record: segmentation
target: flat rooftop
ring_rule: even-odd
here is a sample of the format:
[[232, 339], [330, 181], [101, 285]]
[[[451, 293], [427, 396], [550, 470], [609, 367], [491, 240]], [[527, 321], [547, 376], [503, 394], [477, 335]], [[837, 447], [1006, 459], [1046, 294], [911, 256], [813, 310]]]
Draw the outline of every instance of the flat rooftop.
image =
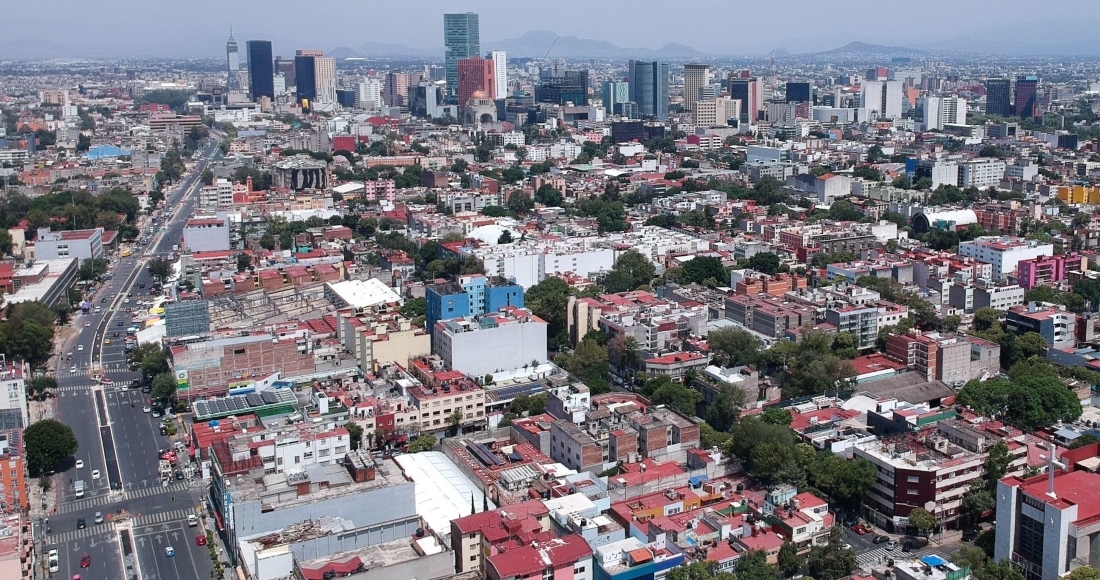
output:
[[[258, 501], [275, 509], [281, 509], [363, 493], [378, 489], [409, 483], [397, 465], [383, 461], [377, 463], [375, 479], [358, 483], [354, 482], [347, 470], [342, 464], [321, 465], [317, 464], [305, 466], [298, 471], [269, 474], [256, 478], [244, 475], [233, 477], [231, 489], [236, 503]], [[297, 486], [307, 481], [314, 485], [324, 483], [327, 487], [312, 485], [309, 493], [281, 501], [277, 500], [284, 495], [291, 496]]]

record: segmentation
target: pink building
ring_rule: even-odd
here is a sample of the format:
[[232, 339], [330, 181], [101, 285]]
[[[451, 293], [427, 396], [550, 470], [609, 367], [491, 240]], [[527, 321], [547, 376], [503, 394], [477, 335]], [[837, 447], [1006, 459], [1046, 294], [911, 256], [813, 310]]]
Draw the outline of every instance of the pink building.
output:
[[392, 202], [395, 200], [395, 181], [391, 179], [379, 179], [381, 180], [367, 181], [363, 182], [364, 188], [363, 196], [366, 201], [373, 201], [386, 200]]
[[1017, 265], [1018, 275], [1018, 284], [1027, 291], [1037, 286], [1044, 285], [1050, 285], [1065, 280], [1068, 272], [1079, 272], [1087, 269], [1087, 258], [1078, 254], [1074, 253], [1065, 255], [1042, 256], [1026, 260], [1019, 261]]

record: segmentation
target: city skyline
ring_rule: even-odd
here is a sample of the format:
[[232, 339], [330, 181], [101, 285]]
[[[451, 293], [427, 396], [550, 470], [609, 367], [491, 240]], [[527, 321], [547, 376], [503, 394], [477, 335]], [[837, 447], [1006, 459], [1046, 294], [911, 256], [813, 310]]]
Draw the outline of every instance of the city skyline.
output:
[[[271, 39], [277, 54], [285, 54], [302, 45], [319, 46], [327, 51], [340, 47], [396, 45], [442, 58], [443, 44], [439, 32], [444, 13], [472, 11], [480, 14], [482, 48], [535, 31], [552, 31], [557, 35], [607, 42], [623, 49], [656, 50], [670, 43], [684, 45], [711, 56], [763, 55], [781, 49], [794, 53], [828, 51], [855, 41], [925, 50], [962, 50], [995, 52], [1006, 47], [1019, 54], [1100, 54], [1100, 42], [1085, 34], [1097, 24], [1095, 3], [1073, 0], [1044, 8], [1044, 20], [1016, 21], [1010, 5], [1024, 2], [997, 3], [997, 10], [982, 10], [983, 1], [962, 8], [944, 0], [931, 0], [922, 11], [906, 14], [906, 21], [875, 27], [857, 27], [851, 15], [873, 8], [872, 2], [857, 0], [852, 10], [836, 11], [818, 4], [796, 0], [792, 9], [804, 16], [777, 27], [746, 26], [730, 35], [729, 22], [767, 22], [774, 18], [767, 7], [696, 3], [691, 13], [707, 12], [712, 16], [698, 23], [685, 12], [679, 27], [676, 18], [650, 18], [660, 5], [649, 0], [632, 4], [632, 11], [621, 11], [612, 3], [593, 6], [569, 0], [555, 6], [558, 10], [532, 22], [525, 7], [472, 1], [458, 6], [437, 1], [411, 6], [348, 7], [340, 20], [299, 19], [292, 30], [273, 15], [281, 10], [255, 11], [250, 1], [228, 6], [200, 0], [196, 9], [179, 15], [166, 6], [140, 4], [133, 0], [110, 0], [112, 19], [95, 20], [104, 8], [66, 0], [47, 5], [27, 5], [8, 15], [9, 30], [19, 30], [0, 46], [0, 53], [11, 58], [34, 57], [35, 53], [48, 57], [215, 56], [223, 51], [226, 27], [233, 22], [237, 40]], [[380, 24], [389, 20], [415, 24], [411, 26], [372, 26], [365, 33], [358, 15]], [[149, 24], [168, 18], [175, 24], [167, 30]], [[1006, 28], [1028, 33], [1004, 40]], [[604, 17], [613, 18], [617, 25], [607, 28]], [[1052, 36], [1045, 31], [1056, 27], [1060, 33]], [[93, 29], [86, 26], [90, 20], [98, 23]], [[583, 12], [585, 19], [571, 17]], [[956, 18], [941, 18], [948, 12]]]

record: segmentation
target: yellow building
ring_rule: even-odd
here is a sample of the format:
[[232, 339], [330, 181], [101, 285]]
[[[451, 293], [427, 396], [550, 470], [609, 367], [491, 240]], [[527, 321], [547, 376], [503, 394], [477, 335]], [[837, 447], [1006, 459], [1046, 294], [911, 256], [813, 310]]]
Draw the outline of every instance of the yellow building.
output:
[[1091, 187], [1076, 185], [1074, 186], [1059, 186], [1057, 189], [1057, 197], [1061, 200], [1069, 204], [1100, 204], [1100, 187]]

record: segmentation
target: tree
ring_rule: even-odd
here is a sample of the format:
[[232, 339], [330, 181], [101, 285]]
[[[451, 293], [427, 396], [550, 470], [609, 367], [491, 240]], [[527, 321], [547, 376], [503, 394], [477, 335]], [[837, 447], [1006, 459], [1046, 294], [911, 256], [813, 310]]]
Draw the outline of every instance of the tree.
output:
[[691, 417], [696, 414], [696, 406], [702, 399], [702, 394], [698, 391], [666, 379], [667, 381], [655, 390], [650, 397], [651, 401], [657, 405], [665, 405]]
[[1024, 359], [1043, 354], [1047, 348], [1047, 344], [1042, 335], [1036, 332], [1028, 332], [1017, 337], [1015, 345], [1018, 352], [1018, 357]]
[[171, 401], [175, 396], [178, 387], [174, 376], [170, 373], [162, 373], [154, 378], [151, 384], [150, 393], [152, 398], [163, 401]]
[[[145, 353], [140, 360], [143, 379], [147, 379], [161, 375], [169, 374], [170, 368], [167, 356], [167, 351], [160, 346], [158, 342], [150, 345], [152, 348]], [[173, 383], [173, 392], [176, 387]]]
[[364, 431], [363, 427], [354, 421], [349, 421], [343, 425], [348, 432], [350, 440], [350, 450], [356, 450], [361, 447]]
[[706, 408], [706, 421], [711, 424], [723, 430], [728, 429], [733, 423], [737, 421], [746, 402], [747, 397], [745, 391], [732, 385], [722, 384], [719, 388], [719, 392], [712, 403], [708, 404]]
[[245, 252], [238, 253], [236, 258], [237, 268], [238, 272], [243, 272], [247, 270], [252, 264], [252, 256]]
[[769, 407], [761, 413], [760, 420], [769, 424], [783, 426], [789, 426], [794, 418], [788, 409], [777, 407]]
[[1083, 566], [1073, 570], [1067, 575], [1062, 578], [1070, 580], [1100, 580], [1100, 570], [1089, 566]]
[[37, 401], [42, 401], [46, 399], [48, 394], [57, 389], [57, 382], [56, 378], [49, 376], [39, 376], [26, 383], [25, 390], [28, 398]]
[[957, 553], [951, 555], [950, 560], [961, 568], [966, 567], [970, 569], [971, 576], [975, 578], [984, 578], [984, 570], [989, 560], [988, 556], [978, 547], [970, 546], [962, 546]]
[[548, 184], [544, 184], [539, 187], [534, 196], [534, 201], [543, 205], [550, 207], [556, 207], [561, 206], [564, 197], [560, 191]]
[[408, 444], [407, 449], [407, 453], [415, 453], [423, 451], [431, 451], [437, 442], [437, 440], [435, 436], [431, 434], [422, 434], [416, 439]]
[[0, 230], [0, 258], [8, 255], [12, 252], [13, 240], [7, 230]]
[[984, 382], [970, 381], [959, 391], [957, 401], [984, 415], [995, 416], [1001, 420], [1028, 431], [1032, 431], [1050, 427], [1059, 421], [1072, 422], [1080, 417], [1082, 410], [1076, 394], [1061, 383], [1057, 376], [1031, 375], [1012, 379], [996, 378]]
[[1013, 459], [1008, 446], [1003, 440], [999, 440], [990, 450], [984, 465], [985, 472], [984, 476], [987, 488], [991, 491], [996, 491], [997, 482], [1005, 476]]
[[653, 263], [645, 256], [636, 250], [631, 249], [626, 251], [616, 259], [610, 271], [604, 280], [605, 289], [612, 293], [628, 291], [650, 283], [655, 275], [656, 269]]
[[498, 238], [497, 244], [509, 244], [514, 241], [512, 236], [509, 230], [504, 230]]
[[778, 256], [771, 252], [760, 252], [749, 258], [747, 266], [752, 269], [759, 272], [770, 275], [774, 275], [778, 270], [781, 262]]
[[849, 509], [857, 508], [876, 480], [877, 470], [873, 464], [862, 458], [850, 461], [842, 459], [830, 453], [817, 457], [808, 470], [810, 479], [815, 487], [826, 493], [837, 503]]
[[259, 239], [259, 245], [264, 249], [269, 251], [274, 250], [275, 246], [275, 237], [269, 232], [265, 232]]
[[570, 290], [568, 284], [560, 278], [554, 277], [549, 277], [528, 289], [525, 294], [524, 299], [525, 306], [542, 319], [548, 323], [548, 338], [561, 340], [565, 336], [566, 328], [566, 312]]
[[452, 172], [457, 173], [464, 173], [468, 169], [469, 165], [465, 159], [461, 158], [455, 158], [450, 168]]
[[777, 564], [780, 571], [784, 577], [789, 578], [795, 575], [803, 566], [803, 559], [798, 553], [797, 547], [787, 539], [782, 545], [777, 555]]
[[999, 561], [988, 563], [985, 568], [983, 576], [981, 580], [1025, 580], [1025, 576], [1006, 558]]
[[696, 257], [684, 263], [679, 271], [678, 280], [681, 284], [701, 283], [708, 279], [712, 279], [724, 283], [728, 283], [726, 272], [719, 258], [707, 256], [696, 256]]
[[707, 337], [708, 344], [712, 352], [716, 357], [716, 362], [721, 365], [731, 367], [757, 364], [761, 358], [762, 341], [747, 330], [736, 327], [727, 327], [710, 332]]
[[894, 179], [892, 183], [893, 186], [900, 189], [909, 189], [912, 187], [912, 183], [908, 175], [903, 174]]
[[582, 379], [589, 387], [592, 394], [599, 394], [610, 392], [610, 366], [606, 348], [597, 341], [592, 339], [586, 339], [581, 341], [573, 351], [560, 354], [556, 357], [555, 362], [570, 373]]
[[812, 577], [816, 580], [837, 580], [847, 577], [855, 570], [857, 563], [855, 556], [851, 549], [844, 549], [844, 540], [842, 528], [838, 526], [833, 526], [829, 533], [827, 545], [821, 546], [816, 546], [812, 548], [808, 557], [808, 569]]
[[166, 258], [158, 257], [150, 260], [147, 264], [148, 271], [151, 277], [162, 284], [168, 277], [171, 271], [171, 262]]
[[507, 209], [517, 214], [525, 214], [534, 208], [534, 202], [529, 194], [521, 190], [515, 190], [510, 193], [506, 205]]
[[736, 562], [735, 566], [735, 570], [738, 580], [778, 580], [780, 573], [778, 566], [772, 565], [767, 563], [767, 554], [762, 550], [752, 550], [741, 555]]
[[52, 419], [45, 419], [32, 424], [23, 432], [23, 440], [27, 456], [28, 471], [31, 477], [37, 477], [42, 474], [50, 472], [64, 459], [73, 455], [78, 450], [78, 442], [72, 429], [59, 421]]
[[922, 534], [927, 535], [936, 527], [937, 523], [935, 516], [931, 513], [921, 507], [916, 507], [911, 510], [908, 517], [909, 523], [918, 529]]
[[995, 325], [998, 325], [1003, 313], [999, 310], [987, 307], [984, 307], [977, 310], [974, 314], [972, 324], [972, 328], [978, 332], [983, 332], [988, 330]]
[[1086, 433], [1081, 435], [1072, 441], [1069, 446], [1069, 449], [1075, 449], [1089, 445], [1100, 442], [1100, 438], [1090, 433]]

